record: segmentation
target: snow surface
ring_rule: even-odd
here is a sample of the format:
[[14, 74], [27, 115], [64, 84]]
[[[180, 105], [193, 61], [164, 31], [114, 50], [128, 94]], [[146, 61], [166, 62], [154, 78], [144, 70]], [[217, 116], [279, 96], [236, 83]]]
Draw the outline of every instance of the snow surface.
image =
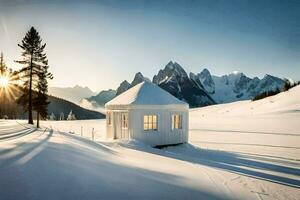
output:
[[[0, 121], [0, 199], [122, 199], [250, 199], [300, 199], [300, 86], [287, 92], [255, 102], [244, 101], [190, 110], [190, 143], [163, 149], [155, 149], [135, 141], [105, 141], [105, 120], [71, 121], [48, 121], [42, 123], [44, 128], [37, 130], [21, 121]], [[91, 140], [93, 127], [96, 141]], [[83, 137], [81, 137], [81, 127], [83, 127]]]

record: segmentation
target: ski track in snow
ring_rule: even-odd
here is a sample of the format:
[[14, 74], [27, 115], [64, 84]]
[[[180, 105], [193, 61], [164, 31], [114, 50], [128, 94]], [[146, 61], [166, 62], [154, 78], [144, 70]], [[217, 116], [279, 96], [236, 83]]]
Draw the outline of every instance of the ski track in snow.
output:
[[[288, 92], [292, 96], [288, 99], [284, 93], [256, 102], [245, 101], [190, 110], [190, 143], [188, 144], [160, 149], [155, 149], [135, 141], [105, 141], [105, 120], [42, 122], [43, 128], [37, 129], [28, 125], [23, 121], [0, 121], [0, 199], [132, 199], [218, 199], [222, 200], [233, 199], [261, 199], [266, 200], [277, 199], [300, 200], [300, 113], [293, 111], [300, 108], [300, 86]], [[94, 128], [96, 136], [96, 141], [91, 141], [91, 132]], [[253, 104], [259, 105], [257, 109]], [[269, 112], [271, 107], [273, 112]]]

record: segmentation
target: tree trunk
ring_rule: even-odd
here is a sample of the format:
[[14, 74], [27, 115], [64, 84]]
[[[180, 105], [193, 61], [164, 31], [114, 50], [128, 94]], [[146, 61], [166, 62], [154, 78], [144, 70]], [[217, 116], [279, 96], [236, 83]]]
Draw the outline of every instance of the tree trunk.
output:
[[37, 113], [37, 128], [40, 128], [39, 123], [40, 115], [38, 111]]
[[29, 97], [28, 112], [28, 124], [34, 124], [33, 122], [32, 109], [33, 105], [32, 107], [32, 77], [33, 73], [32, 75], [33, 67], [32, 65], [33, 51], [31, 55], [30, 68], [30, 76], [29, 91]]

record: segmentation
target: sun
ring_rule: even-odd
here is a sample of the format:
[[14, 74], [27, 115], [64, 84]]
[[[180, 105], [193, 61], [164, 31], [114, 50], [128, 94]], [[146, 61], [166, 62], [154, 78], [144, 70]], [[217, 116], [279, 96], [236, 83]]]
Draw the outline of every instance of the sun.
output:
[[5, 88], [8, 87], [9, 83], [9, 78], [5, 76], [0, 76], [0, 86], [1, 88]]
[[1, 74], [0, 75], [0, 98], [13, 99], [17, 98], [16, 97], [17, 92], [19, 91], [19, 86], [18, 88], [17, 82], [19, 79], [19, 77], [13, 73], [9, 71], [6, 72]]

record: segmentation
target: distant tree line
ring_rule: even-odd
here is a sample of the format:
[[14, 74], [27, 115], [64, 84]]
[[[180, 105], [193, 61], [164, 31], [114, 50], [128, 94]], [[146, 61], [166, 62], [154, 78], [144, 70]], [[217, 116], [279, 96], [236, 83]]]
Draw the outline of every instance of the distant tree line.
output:
[[279, 88], [274, 89], [276, 90], [266, 91], [261, 93], [255, 96], [252, 100], [253, 101], [259, 100], [270, 96], [273, 96], [281, 92], [283, 92], [287, 91], [292, 88], [298, 85], [300, 85], [300, 81], [294, 82], [293, 82], [288, 79], [284, 79], [284, 85], [281, 91]]

